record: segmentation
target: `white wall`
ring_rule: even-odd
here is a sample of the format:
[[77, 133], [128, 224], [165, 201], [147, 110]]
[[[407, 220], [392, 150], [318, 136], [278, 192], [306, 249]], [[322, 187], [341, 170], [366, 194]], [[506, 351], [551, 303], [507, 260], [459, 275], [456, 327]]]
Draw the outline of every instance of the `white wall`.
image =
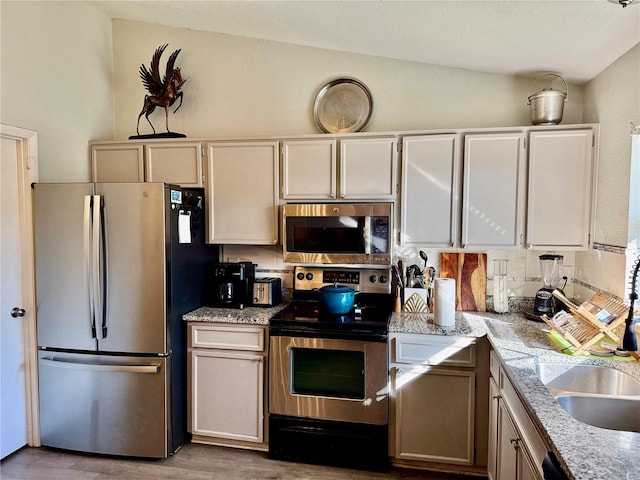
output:
[[39, 174], [41, 182], [66, 181], [86, 181], [89, 177], [87, 141], [92, 138], [110, 138], [113, 134], [113, 100], [112, 77], [111, 20], [86, 2], [16, 2], [3, 0], [0, 4], [1, 78], [1, 122], [38, 131], [39, 145]]
[[629, 198], [629, 182], [631, 150], [631, 121], [636, 125], [640, 124], [640, 43], [587, 84], [584, 91], [584, 122], [600, 122], [600, 154], [598, 184], [598, 202], [596, 214], [596, 223], [595, 242], [627, 247], [627, 222]]
[[[629, 193], [631, 157], [631, 121], [636, 125], [640, 125], [640, 43], [607, 68], [585, 86], [584, 97], [584, 122], [600, 122], [600, 145], [598, 183], [598, 195], [596, 213], [595, 242], [626, 248], [628, 240], [628, 209], [630, 200]], [[628, 274], [628, 265], [623, 254], [599, 250], [576, 253], [577, 277], [587, 284], [612, 293], [617, 296], [624, 297]], [[587, 299], [593, 291], [588, 288], [576, 288], [576, 299]]]
[[[349, 76], [359, 78], [371, 89], [374, 100], [373, 116], [366, 130], [375, 131], [528, 125], [530, 120], [526, 96], [533, 79], [489, 74], [287, 44], [122, 20], [113, 20], [113, 33], [116, 140], [135, 134], [136, 122], [146, 92], [137, 73], [141, 64], [149, 65], [154, 51], [160, 44], [169, 43], [161, 62], [162, 69], [171, 51], [181, 48], [176, 64], [189, 79], [184, 87], [184, 105], [176, 114], [170, 113], [169, 128], [191, 137], [212, 137], [319, 133], [313, 121], [313, 102], [319, 89], [334, 77]], [[571, 84], [570, 100], [566, 107], [563, 123], [580, 123], [582, 119], [582, 88]], [[157, 111], [150, 117], [157, 131], [164, 131], [164, 113]], [[140, 133], [151, 133], [150, 127], [142, 120]], [[542, 80], [536, 86], [537, 91], [549, 85]]]

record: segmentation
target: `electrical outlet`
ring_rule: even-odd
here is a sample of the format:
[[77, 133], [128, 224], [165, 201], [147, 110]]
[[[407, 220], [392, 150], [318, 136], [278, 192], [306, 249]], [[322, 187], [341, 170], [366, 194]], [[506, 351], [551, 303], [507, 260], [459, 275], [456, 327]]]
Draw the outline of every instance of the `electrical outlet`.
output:
[[563, 265], [562, 268], [562, 274], [563, 280], [565, 276], [567, 279], [566, 285], [568, 286], [572, 284], [573, 278], [572, 272], [574, 268], [570, 265]]

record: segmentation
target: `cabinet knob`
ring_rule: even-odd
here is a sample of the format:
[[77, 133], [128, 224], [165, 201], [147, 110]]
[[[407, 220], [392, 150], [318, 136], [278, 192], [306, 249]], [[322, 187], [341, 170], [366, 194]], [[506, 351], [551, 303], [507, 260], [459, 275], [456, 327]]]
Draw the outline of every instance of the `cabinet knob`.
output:
[[496, 399], [500, 399], [503, 397], [500, 395], [495, 395], [491, 398]]

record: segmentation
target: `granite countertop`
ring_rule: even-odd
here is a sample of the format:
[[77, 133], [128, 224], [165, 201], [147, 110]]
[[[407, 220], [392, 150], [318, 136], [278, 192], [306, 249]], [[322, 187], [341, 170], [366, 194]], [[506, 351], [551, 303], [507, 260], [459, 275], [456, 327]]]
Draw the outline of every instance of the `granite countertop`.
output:
[[[393, 313], [388, 330], [392, 333], [413, 333], [431, 335], [446, 335], [480, 337], [486, 336], [506, 367], [506, 373], [518, 391], [534, 422], [570, 477], [576, 480], [621, 480], [640, 479], [640, 433], [615, 431], [591, 426], [576, 420], [563, 410], [539, 378], [535, 371], [535, 364], [540, 361], [611, 366], [630, 374], [640, 381], [640, 362], [610, 360], [606, 358], [574, 357], [560, 353], [553, 348], [546, 334], [546, 324], [527, 320], [521, 313], [499, 314], [485, 312], [457, 312], [455, 326], [447, 328], [434, 325], [433, 314]], [[242, 310], [203, 307], [182, 316], [185, 321], [251, 324], [268, 325], [270, 318], [289, 304], [285, 302], [272, 308], [249, 307]]]
[[393, 314], [390, 325], [390, 332], [441, 335], [456, 335], [480, 337], [486, 336], [505, 365], [507, 374], [519, 393], [533, 420], [571, 478], [578, 480], [621, 480], [640, 479], [640, 433], [615, 431], [591, 426], [576, 420], [563, 410], [539, 378], [535, 371], [535, 364], [540, 361], [611, 366], [628, 373], [640, 381], [640, 362], [615, 360], [565, 355], [555, 350], [546, 334], [546, 324], [528, 320], [521, 314], [499, 314], [480, 312], [457, 312], [455, 327], [445, 328], [434, 325], [430, 314]]
[[284, 302], [274, 307], [247, 307], [243, 309], [232, 309], [209, 307], [203, 307], [183, 315], [183, 321], [217, 323], [229, 323], [259, 325], [268, 325], [270, 318], [288, 306], [289, 302]]

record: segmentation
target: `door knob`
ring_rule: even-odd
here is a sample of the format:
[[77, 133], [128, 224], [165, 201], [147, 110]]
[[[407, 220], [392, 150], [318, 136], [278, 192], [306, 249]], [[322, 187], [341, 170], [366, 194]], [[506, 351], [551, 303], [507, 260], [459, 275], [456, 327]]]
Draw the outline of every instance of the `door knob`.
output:
[[26, 312], [25, 311], [23, 308], [15, 307], [11, 310], [11, 316], [15, 318], [20, 317], [24, 317]]

